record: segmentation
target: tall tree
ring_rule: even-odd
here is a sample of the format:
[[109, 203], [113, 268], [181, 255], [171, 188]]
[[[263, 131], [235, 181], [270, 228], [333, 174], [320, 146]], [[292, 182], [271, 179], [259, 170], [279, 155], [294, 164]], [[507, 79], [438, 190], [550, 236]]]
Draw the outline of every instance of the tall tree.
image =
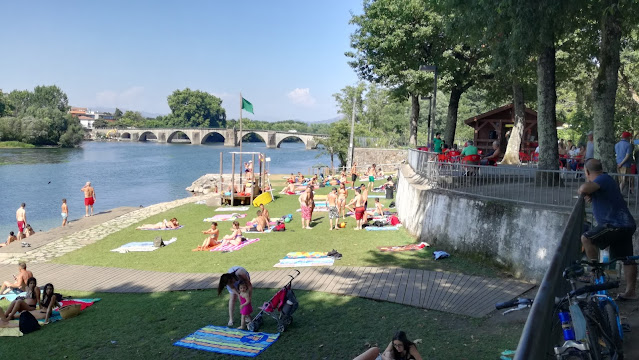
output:
[[116, 108], [114, 112], [114, 116], [116, 120], [118, 120], [123, 116], [123, 112], [118, 108]]
[[351, 47], [356, 51], [345, 54], [354, 60], [348, 63], [353, 67], [360, 78], [383, 85], [391, 89], [397, 95], [411, 100], [409, 143], [413, 146], [417, 145], [418, 122], [420, 109], [419, 96], [428, 92], [432, 85], [432, 74], [419, 71], [420, 65], [437, 65], [444, 49], [440, 17], [432, 11], [428, 0], [365, 0], [363, 6], [363, 15], [353, 15], [350, 23], [357, 27], [351, 38]]
[[69, 109], [67, 95], [58, 87], [54, 85], [49, 86], [36, 86], [31, 94], [29, 98], [29, 106], [32, 106], [40, 108], [54, 108], [62, 112], [67, 112]]
[[214, 95], [198, 90], [194, 90], [187, 88], [183, 90], [175, 90], [172, 94], [168, 96], [168, 103], [171, 110], [170, 120], [172, 125], [178, 127], [211, 127], [216, 128], [220, 127], [225, 128], [226, 118], [225, 110], [222, 106], [222, 100]]

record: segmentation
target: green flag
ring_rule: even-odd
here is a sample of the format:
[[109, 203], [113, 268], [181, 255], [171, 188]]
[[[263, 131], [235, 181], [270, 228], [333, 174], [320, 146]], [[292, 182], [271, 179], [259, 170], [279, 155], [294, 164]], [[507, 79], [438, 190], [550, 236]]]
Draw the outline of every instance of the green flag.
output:
[[245, 110], [253, 114], [254, 114], [253, 110], [253, 106], [250, 102], [243, 98], [242, 99], [242, 110]]

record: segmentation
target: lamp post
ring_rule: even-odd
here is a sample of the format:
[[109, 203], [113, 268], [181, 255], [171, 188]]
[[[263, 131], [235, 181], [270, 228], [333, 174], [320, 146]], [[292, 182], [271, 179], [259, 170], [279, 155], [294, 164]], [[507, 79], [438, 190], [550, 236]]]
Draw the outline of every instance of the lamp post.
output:
[[355, 119], [356, 103], [356, 99], [357, 98], [353, 97], [353, 106], [351, 124], [351, 128], [349, 141], [349, 145], [347, 159], [347, 165], [346, 163], [347, 169], [353, 168], [352, 167], [354, 155], [354, 129]]
[[436, 110], [437, 83], [437, 67], [432, 65], [424, 65], [420, 67], [420, 71], [434, 72], [434, 86], [432, 100], [430, 105], [430, 109], [428, 121], [428, 128], [427, 137], [428, 135], [427, 143], [430, 151], [431, 146], [430, 146], [432, 139], [431, 112], [432, 114], [432, 122], [435, 122]]

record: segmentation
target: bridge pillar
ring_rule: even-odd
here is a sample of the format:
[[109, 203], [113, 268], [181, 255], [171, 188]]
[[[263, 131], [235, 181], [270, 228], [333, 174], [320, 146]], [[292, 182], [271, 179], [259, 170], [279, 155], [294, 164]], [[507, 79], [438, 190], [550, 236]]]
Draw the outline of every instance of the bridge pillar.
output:
[[139, 138], [140, 134], [136, 132], [137, 133], [131, 133], [131, 137], [130, 139], [133, 143], [135, 140], [135, 142], [139, 141]]
[[167, 131], [161, 130], [154, 133], [156, 135], [158, 144], [159, 143], [167, 143], [168, 137], [172, 131]]
[[316, 140], [312, 137], [308, 137], [306, 142], [305, 144], [305, 148], [308, 150], [312, 149], [316, 149], [317, 148], [317, 144]]
[[277, 142], [276, 138], [277, 132], [275, 131], [268, 131], [266, 142], [266, 147], [269, 148], [277, 148]]
[[197, 145], [201, 143], [201, 130], [193, 130], [187, 133], [187, 135], [192, 143], [189, 144], [193, 145]]
[[230, 147], [234, 147], [239, 146], [237, 130], [233, 128], [234, 129], [226, 129], [226, 135], [223, 137], [225, 138], [224, 142], [224, 146]]

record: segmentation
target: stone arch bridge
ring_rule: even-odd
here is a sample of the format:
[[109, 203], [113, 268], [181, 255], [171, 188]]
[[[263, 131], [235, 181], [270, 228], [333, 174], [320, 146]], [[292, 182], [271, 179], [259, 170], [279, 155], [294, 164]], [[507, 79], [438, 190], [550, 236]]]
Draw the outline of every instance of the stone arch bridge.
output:
[[288, 138], [296, 138], [302, 141], [305, 145], [306, 149], [316, 149], [318, 139], [327, 138], [329, 135], [321, 134], [312, 134], [293, 132], [242, 129], [241, 133], [236, 129], [190, 128], [141, 128], [111, 129], [91, 129], [91, 138], [95, 139], [99, 137], [111, 137], [123, 141], [155, 141], [163, 143], [168, 143], [177, 142], [181, 143], [190, 142], [190, 144], [203, 144], [211, 137], [223, 138], [224, 146], [234, 147], [239, 145], [239, 140], [249, 134], [254, 134], [261, 138], [265, 143], [267, 148], [279, 148], [282, 142]]

